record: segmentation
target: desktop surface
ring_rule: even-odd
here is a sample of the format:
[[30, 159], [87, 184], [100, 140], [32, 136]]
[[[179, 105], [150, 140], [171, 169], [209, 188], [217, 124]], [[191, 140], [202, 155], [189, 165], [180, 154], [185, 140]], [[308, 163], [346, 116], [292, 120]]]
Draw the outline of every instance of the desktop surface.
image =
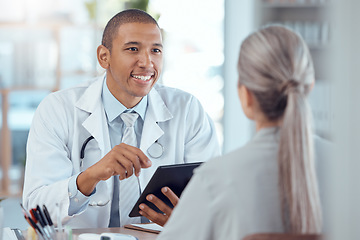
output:
[[74, 229], [72, 230], [74, 238], [74, 240], [76, 240], [79, 235], [83, 233], [94, 233], [99, 234], [107, 232], [116, 233], [126, 234], [134, 236], [140, 240], [154, 240], [157, 238], [158, 234], [152, 233], [136, 230], [129, 229], [121, 227], [117, 227], [119, 228], [99, 228], [79, 229]]

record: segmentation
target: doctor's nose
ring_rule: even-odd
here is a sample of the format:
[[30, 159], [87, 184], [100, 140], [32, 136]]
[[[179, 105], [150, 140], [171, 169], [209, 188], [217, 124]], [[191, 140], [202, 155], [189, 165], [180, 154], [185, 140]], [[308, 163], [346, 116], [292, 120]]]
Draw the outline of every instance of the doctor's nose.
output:
[[149, 68], [153, 67], [153, 63], [152, 59], [151, 54], [147, 53], [143, 53], [139, 55], [138, 65], [141, 67], [145, 68]]

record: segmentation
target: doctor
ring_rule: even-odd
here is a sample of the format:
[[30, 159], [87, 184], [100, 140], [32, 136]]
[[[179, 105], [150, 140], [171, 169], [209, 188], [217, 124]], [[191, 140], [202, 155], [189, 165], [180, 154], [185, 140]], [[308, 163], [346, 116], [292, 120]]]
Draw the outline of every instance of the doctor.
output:
[[[163, 50], [161, 33], [156, 21], [149, 15], [143, 11], [132, 9], [118, 13], [108, 23], [104, 30], [102, 43], [97, 50], [98, 63], [106, 70], [106, 75], [77, 87], [52, 93], [43, 100], [36, 111], [29, 134], [27, 146], [27, 157], [23, 197], [23, 205], [28, 209], [45, 204], [56, 223], [61, 222], [75, 228], [89, 228], [122, 226], [128, 223], [140, 222], [140, 219], [123, 218], [122, 215], [128, 215], [128, 210], [121, 204], [120, 197], [136, 196], [130, 205], [134, 205], [140, 194], [159, 165], [204, 161], [220, 154], [219, 148], [213, 123], [195, 97], [180, 90], [167, 87], [156, 84], [162, 69], [163, 60], [162, 56]], [[122, 143], [126, 127], [122, 116], [126, 113], [136, 114], [134, 127], [137, 143], [132, 144]], [[172, 209], [164, 209], [165, 215], [149, 211], [145, 213], [149, 219], [163, 225], [171, 213]], [[122, 185], [133, 177], [138, 185], [128, 190]], [[168, 187], [165, 195], [176, 205], [177, 198]], [[158, 206], [163, 209], [163, 203], [159, 202]]]

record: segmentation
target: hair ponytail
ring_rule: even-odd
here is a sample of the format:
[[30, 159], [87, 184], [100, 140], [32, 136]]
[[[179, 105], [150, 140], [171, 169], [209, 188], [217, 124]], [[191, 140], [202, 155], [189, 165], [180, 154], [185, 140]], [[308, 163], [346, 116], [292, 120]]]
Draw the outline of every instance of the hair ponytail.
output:
[[255, 96], [262, 111], [269, 121], [282, 121], [280, 132], [278, 159], [279, 177], [279, 192], [281, 201], [283, 222], [287, 232], [300, 233], [320, 233], [322, 224], [321, 211], [314, 160], [314, 149], [312, 131], [312, 120], [310, 108], [306, 98], [314, 80], [314, 73], [312, 61], [307, 47], [301, 37], [290, 30], [280, 26], [271, 26], [262, 29], [249, 36], [242, 44], [238, 63], [239, 75], [239, 83], [247, 87]]
[[289, 91], [287, 99], [287, 105], [284, 113], [280, 136], [278, 160], [280, 192], [282, 203], [282, 207], [283, 221], [287, 230], [296, 233], [319, 233], [321, 230], [321, 209], [317, 185], [317, 181], [314, 163], [314, 153], [313, 144], [311, 110], [304, 94], [296, 91]]

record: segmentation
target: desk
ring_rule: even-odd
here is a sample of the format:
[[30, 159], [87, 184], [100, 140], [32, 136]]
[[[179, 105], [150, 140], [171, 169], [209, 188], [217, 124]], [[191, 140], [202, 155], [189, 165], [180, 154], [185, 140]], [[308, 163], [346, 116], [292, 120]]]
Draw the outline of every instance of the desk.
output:
[[131, 235], [136, 237], [140, 240], [154, 240], [157, 238], [158, 234], [141, 231], [123, 228], [124, 227], [121, 227], [117, 228], [102, 228], [78, 229], [73, 229], [73, 232], [74, 240], [76, 240], [78, 235], [79, 235], [82, 233], [95, 233], [100, 234], [105, 232], [109, 232], [126, 234]]

